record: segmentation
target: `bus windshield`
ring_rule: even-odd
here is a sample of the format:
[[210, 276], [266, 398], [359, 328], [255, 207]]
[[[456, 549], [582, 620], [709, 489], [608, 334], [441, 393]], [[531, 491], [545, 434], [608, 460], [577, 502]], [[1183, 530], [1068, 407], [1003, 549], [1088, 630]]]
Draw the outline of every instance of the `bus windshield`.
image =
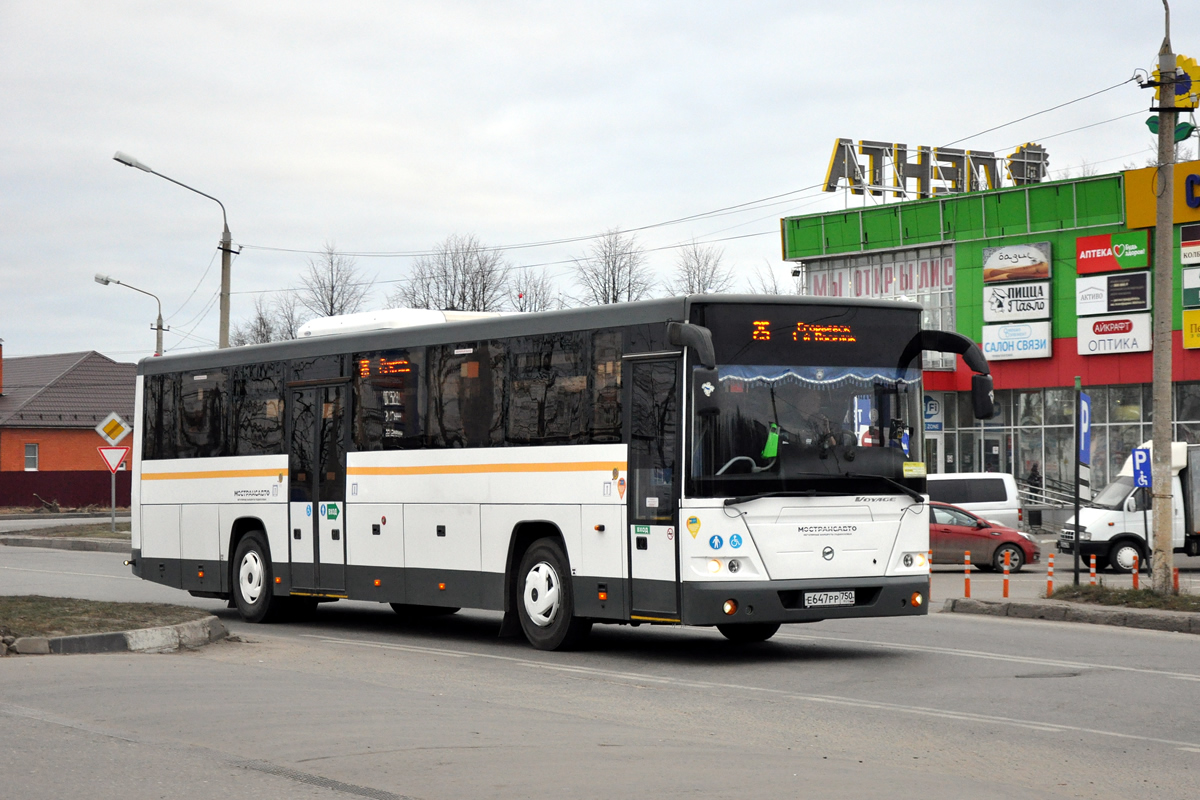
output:
[[[782, 492], [814, 492], [848, 494], [897, 490], [888, 481], [907, 483], [904, 464], [922, 461], [923, 398], [919, 358], [907, 364], [899, 363], [906, 345], [918, 331], [917, 315], [904, 309], [867, 309], [817, 305], [790, 309], [755, 308], [757, 319], [746, 316], [745, 309], [709, 310], [705, 322], [711, 326], [718, 363], [715, 372], [695, 368], [690, 386], [698, 413], [692, 415], [688, 494], [699, 497], [744, 496]], [[923, 481], [910, 487], [923, 492]]]

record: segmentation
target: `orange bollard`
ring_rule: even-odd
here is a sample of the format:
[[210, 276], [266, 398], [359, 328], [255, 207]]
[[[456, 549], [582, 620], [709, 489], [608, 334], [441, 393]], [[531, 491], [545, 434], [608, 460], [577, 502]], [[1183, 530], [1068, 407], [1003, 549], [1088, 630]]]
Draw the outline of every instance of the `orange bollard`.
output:
[[1094, 554], [1090, 556], [1090, 585], [1097, 585], [1096, 564], [1096, 557]]
[[971, 598], [970, 578], [971, 566], [970, 555], [970, 551], [965, 551], [964, 556], [964, 563], [965, 567], [964, 572], [965, 577], [964, 594], [964, 598]]
[[1134, 554], [1133, 558], [1132, 573], [1132, 588], [1137, 591], [1140, 588], [1139, 583], [1139, 558], [1137, 554]]
[[1011, 555], [1011, 551], [1005, 549], [1004, 557], [1003, 580], [1002, 596], [1006, 600], [1009, 596], [1010, 557]]
[[1177, 567], [1172, 569], [1173, 575], [1173, 589], [1175, 594], [1178, 594], [1180, 590], [1179, 587], [1179, 570]]
[[1047, 581], [1047, 588], [1046, 597], [1049, 598], [1053, 595], [1054, 590], [1053, 586], [1054, 582], [1054, 554], [1050, 553], [1048, 556]]

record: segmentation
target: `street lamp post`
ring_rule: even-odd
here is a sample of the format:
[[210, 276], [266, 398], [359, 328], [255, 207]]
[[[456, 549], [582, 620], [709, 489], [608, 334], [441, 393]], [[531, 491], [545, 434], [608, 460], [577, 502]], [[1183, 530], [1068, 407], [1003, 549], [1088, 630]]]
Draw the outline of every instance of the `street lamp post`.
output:
[[163, 353], [163, 332], [165, 329], [163, 325], [163, 320], [161, 312], [161, 302], [157, 296], [149, 292], [120, 281], [110, 276], [97, 273], [94, 278], [96, 282], [102, 285], [115, 284], [120, 285], [146, 295], [150, 296], [155, 299], [158, 306], [158, 313], [155, 326], [156, 334], [156, 347], [155, 356], [161, 356]]
[[224, 205], [216, 198], [150, 168], [136, 159], [118, 150], [112, 158], [120, 163], [155, 175], [218, 203], [222, 211], [224, 227], [220, 245], [222, 257], [222, 267], [220, 297], [219, 348], [229, 347], [229, 314], [231, 258], [231, 237]]

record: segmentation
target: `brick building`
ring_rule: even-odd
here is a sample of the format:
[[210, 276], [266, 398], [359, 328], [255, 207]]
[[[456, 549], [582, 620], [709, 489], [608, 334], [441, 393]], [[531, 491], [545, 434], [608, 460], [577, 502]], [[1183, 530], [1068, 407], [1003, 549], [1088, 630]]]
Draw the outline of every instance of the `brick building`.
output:
[[[108, 505], [110, 498], [110, 475], [96, 448], [106, 443], [93, 428], [113, 411], [132, 425], [136, 379], [136, 364], [116, 362], [94, 351], [4, 359], [0, 343], [0, 506], [41, 506], [34, 494], [47, 501], [56, 501], [63, 506]], [[125, 469], [117, 475], [117, 505], [130, 504], [130, 473]], [[121, 445], [128, 445], [132, 440], [127, 437]]]

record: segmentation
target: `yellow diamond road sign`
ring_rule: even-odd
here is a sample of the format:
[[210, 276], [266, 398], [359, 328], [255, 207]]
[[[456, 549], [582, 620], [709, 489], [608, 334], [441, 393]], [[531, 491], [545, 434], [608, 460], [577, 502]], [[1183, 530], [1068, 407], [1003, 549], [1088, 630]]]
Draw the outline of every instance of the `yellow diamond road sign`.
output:
[[116, 412], [110, 414], [96, 426], [95, 430], [103, 439], [111, 445], [116, 445], [129, 434], [132, 429]]

